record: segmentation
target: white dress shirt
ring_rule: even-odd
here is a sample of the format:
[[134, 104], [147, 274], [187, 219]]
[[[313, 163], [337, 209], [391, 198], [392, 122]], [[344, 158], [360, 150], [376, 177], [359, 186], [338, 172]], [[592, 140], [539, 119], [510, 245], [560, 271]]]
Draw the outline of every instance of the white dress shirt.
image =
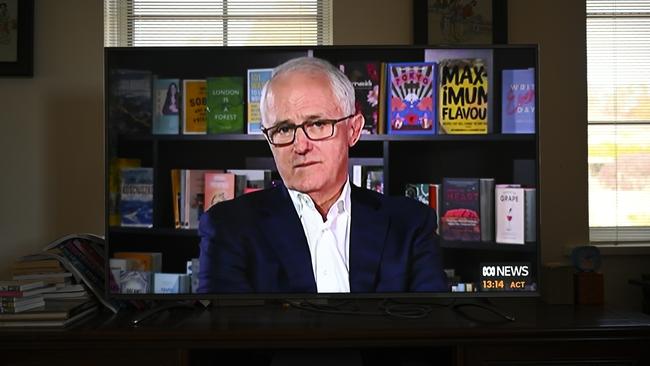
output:
[[326, 221], [324, 222], [313, 201], [308, 195], [294, 190], [288, 189], [290, 196], [295, 207], [303, 227], [311, 255], [312, 266], [318, 293], [333, 293], [350, 292], [349, 277], [349, 252], [351, 211], [350, 192], [350, 184], [347, 180], [340, 195], [328, 211]]

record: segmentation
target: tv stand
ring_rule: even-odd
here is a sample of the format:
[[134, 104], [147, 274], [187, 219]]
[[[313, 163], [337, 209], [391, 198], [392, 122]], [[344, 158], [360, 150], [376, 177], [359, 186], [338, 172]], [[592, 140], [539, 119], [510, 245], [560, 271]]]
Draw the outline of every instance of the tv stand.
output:
[[[445, 366], [514, 365], [521, 364], [541, 366], [568, 365], [610, 366], [617, 365], [650, 365], [650, 317], [640, 312], [621, 311], [592, 306], [546, 305], [531, 299], [495, 299], [495, 303], [505, 313], [517, 314], [517, 321], [479, 322], [467, 318], [448, 306], [435, 307], [426, 317], [418, 319], [403, 319], [385, 316], [361, 316], [319, 313], [288, 307], [278, 303], [263, 306], [211, 307], [196, 306], [154, 317], [136, 327], [130, 324], [136, 312], [102, 313], [61, 330], [53, 329], [0, 328], [0, 350], [3, 364], [19, 365], [52, 364], [71, 366], [94, 364], [123, 366], [150, 364], [173, 366], [207, 365], [235, 359], [238, 364], [271, 365], [274, 359], [290, 362], [304, 358], [303, 364], [316, 364], [312, 356], [320, 354], [340, 355], [341, 360], [361, 359], [364, 365], [434, 364]], [[365, 310], [372, 306], [359, 302]], [[470, 306], [465, 308], [480, 311], [484, 310]]]

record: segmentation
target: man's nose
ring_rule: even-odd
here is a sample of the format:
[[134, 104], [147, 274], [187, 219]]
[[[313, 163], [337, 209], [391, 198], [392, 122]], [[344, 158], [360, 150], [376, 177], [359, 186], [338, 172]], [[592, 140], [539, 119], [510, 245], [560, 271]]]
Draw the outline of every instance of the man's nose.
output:
[[308, 150], [311, 142], [302, 128], [297, 128], [295, 132], [295, 137], [293, 145], [296, 152], [300, 153]]

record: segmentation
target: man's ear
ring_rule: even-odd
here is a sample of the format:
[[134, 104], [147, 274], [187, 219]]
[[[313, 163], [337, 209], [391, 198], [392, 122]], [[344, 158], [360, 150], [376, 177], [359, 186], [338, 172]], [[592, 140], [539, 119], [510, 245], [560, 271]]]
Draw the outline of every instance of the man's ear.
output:
[[365, 123], [365, 118], [360, 112], [350, 119], [349, 126], [348, 144], [350, 148], [355, 145], [360, 138], [362, 129]]

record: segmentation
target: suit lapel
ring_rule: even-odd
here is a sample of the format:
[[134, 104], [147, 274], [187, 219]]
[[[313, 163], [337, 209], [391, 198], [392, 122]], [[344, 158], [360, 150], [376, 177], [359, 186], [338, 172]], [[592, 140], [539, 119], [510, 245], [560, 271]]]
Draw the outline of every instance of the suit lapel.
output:
[[389, 218], [381, 211], [381, 202], [369, 192], [351, 185], [351, 207], [352, 214], [350, 238], [350, 268], [349, 279], [351, 292], [376, 292], [376, 279], [380, 264], [389, 224]]
[[309, 249], [302, 225], [287, 190], [283, 185], [272, 190], [267, 197], [268, 202], [260, 205], [260, 226], [263, 232], [268, 234], [267, 238], [277, 255], [288, 277], [290, 290], [294, 292], [316, 292], [316, 286], [311, 263], [311, 258]]

